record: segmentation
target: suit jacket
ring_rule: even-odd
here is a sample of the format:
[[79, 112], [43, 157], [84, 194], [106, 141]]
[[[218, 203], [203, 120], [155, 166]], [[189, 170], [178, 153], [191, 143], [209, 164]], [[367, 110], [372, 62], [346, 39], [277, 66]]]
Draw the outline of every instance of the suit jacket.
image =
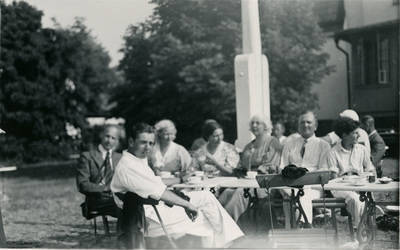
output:
[[[76, 176], [78, 191], [85, 195], [96, 194], [101, 194], [107, 186], [98, 184], [102, 181], [101, 168], [104, 161], [100, 150], [97, 147], [96, 149], [86, 152], [82, 152], [77, 169], [77, 174]], [[111, 156], [112, 160], [113, 169], [115, 172], [115, 168], [119, 161], [122, 156], [122, 154], [113, 151]]]
[[383, 139], [378, 133], [379, 132], [376, 132], [369, 136], [369, 137], [371, 149], [371, 158], [372, 162], [375, 167], [380, 166], [380, 162], [382, 159], [385, 153], [385, 143]]

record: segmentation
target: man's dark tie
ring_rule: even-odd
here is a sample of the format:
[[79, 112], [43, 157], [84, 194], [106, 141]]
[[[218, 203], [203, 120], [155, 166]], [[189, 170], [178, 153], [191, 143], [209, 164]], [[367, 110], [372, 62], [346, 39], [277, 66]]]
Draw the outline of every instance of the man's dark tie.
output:
[[303, 159], [304, 156], [307, 142], [307, 139], [305, 139], [302, 146], [301, 151], [300, 149], [300, 154]]
[[104, 164], [104, 179], [103, 177], [104, 182], [106, 185], [110, 185], [113, 176], [113, 172], [111, 167], [110, 158], [110, 153], [108, 150], [107, 153], [103, 166]]

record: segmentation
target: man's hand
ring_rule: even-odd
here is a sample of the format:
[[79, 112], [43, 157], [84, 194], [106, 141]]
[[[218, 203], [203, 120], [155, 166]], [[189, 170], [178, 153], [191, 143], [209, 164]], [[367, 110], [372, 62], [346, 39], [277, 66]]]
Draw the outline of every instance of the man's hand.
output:
[[185, 209], [185, 211], [189, 218], [194, 222], [198, 216], [198, 211], [197, 207], [194, 206], [190, 203], [188, 203], [188, 205]]

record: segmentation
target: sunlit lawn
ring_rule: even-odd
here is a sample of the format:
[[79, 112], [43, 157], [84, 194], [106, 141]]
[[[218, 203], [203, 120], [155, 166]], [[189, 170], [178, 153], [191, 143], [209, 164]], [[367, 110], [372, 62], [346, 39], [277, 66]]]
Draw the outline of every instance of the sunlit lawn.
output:
[[[77, 192], [75, 180], [75, 166], [66, 165], [18, 169], [17, 171], [4, 174], [5, 188], [5, 195], [0, 201], [5, 231], [8, 247], [15, 248], [113, 248], [116, 238], [101, 241], [100, 245], [94, 245], [94, 238], [93, 221], [88, 221], [81, 216], [80, 205], [85, 197]], [[391, 177], [398, 177], [398, 160], [392, 159], [386, 159], [383, 166], [384, 175]], [[340, 245], [349, 240], [346, 219], [339, 218], [340, 238]], [[385, 233], [378, 230], [378, 239], [389, 240], [398, 240], [397, 233]], [[383, 193], [376, 196], [378, 200], [388, 200], [398, 199], [398, 194], [388, 194]], [[386, 248], [393, 248], [393, 243], [384, 243], [378, 242], [374, 245], [376, 249]], [[111, 229], [115, 232], [115, 219], [111, 218]]]

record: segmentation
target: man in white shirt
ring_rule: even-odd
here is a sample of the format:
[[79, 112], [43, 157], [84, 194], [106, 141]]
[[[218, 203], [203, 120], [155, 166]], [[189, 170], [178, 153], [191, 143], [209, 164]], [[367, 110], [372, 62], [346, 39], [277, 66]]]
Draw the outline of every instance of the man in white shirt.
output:
[[[229, 242], [244, 235], [236, 224], [219, 203], [217, 199], [208, 191], [200, 191], [188, 192], [186, 195], [190, 198], [190, 202], [169, 191], [160, 178], [156, 177], [151, 169], [148, 165], [147, 157], [151, 150], [154, 144], [154, 129], [150, 126], [144, 123], [140, 123], [132, 127], [130, 136], [128, 139], [128, 150], [123, 152], [123, 155], [117, 166], [111, 185], [111, 189], [114, 194], [114, 198], [118, 207], [122, 209], [124, 204], [122, 200], [117, 197], [117, 194], [130, 192], [135, 193], [143, 198], [150, 198], [161, 201], [157, 206], [166, 227], [167, 232], [173, 236], [188, 234], [199, 236], [204, 236], [210, 239], [205, 247], [223, 247]], [[157, 217], [153, 209], [145, 208], [147, 221], [149, 225], [147, 229], [149, 237], [161, 236], [164, 234]], [[118, 239], [124, 239], [123, 234], [129, 234], [129, 232], [120, 232]], [[173, 206], [172, 207], [165, 205], [165, 202]]]
[[[307, 111], [300, 115], [298, 123], [298, 131], [301, 136], [291, 140], [284, 145], [281, 159], [280, 170], [291, 164], [295, 165], [299, 167], [307, 168], [309, 172], [327, 170], [326, 156], [330, 149], [329, 143], [315, 136], [315, 132], [317, 128], [318, 124], [317, 118], [313, 112]], [[313, 216], [312, 200], [322, 197], [320, 191], [309, 189], [311, 188], [304, 187], [304, 196], [300, 197], [300, 201], [307, 219], [309, 223], [306, 223], [305, 219], [301, 218], [300, 227], [309, 228], [311, 227]], [[290, 214], [289, 205], [286, 201], [284, 204], [285, 219], [286, 227], [289, 227], [290, 223]], [[282, 193], [286, 197], [291, 194], [291, 189], [284, 189]]]

